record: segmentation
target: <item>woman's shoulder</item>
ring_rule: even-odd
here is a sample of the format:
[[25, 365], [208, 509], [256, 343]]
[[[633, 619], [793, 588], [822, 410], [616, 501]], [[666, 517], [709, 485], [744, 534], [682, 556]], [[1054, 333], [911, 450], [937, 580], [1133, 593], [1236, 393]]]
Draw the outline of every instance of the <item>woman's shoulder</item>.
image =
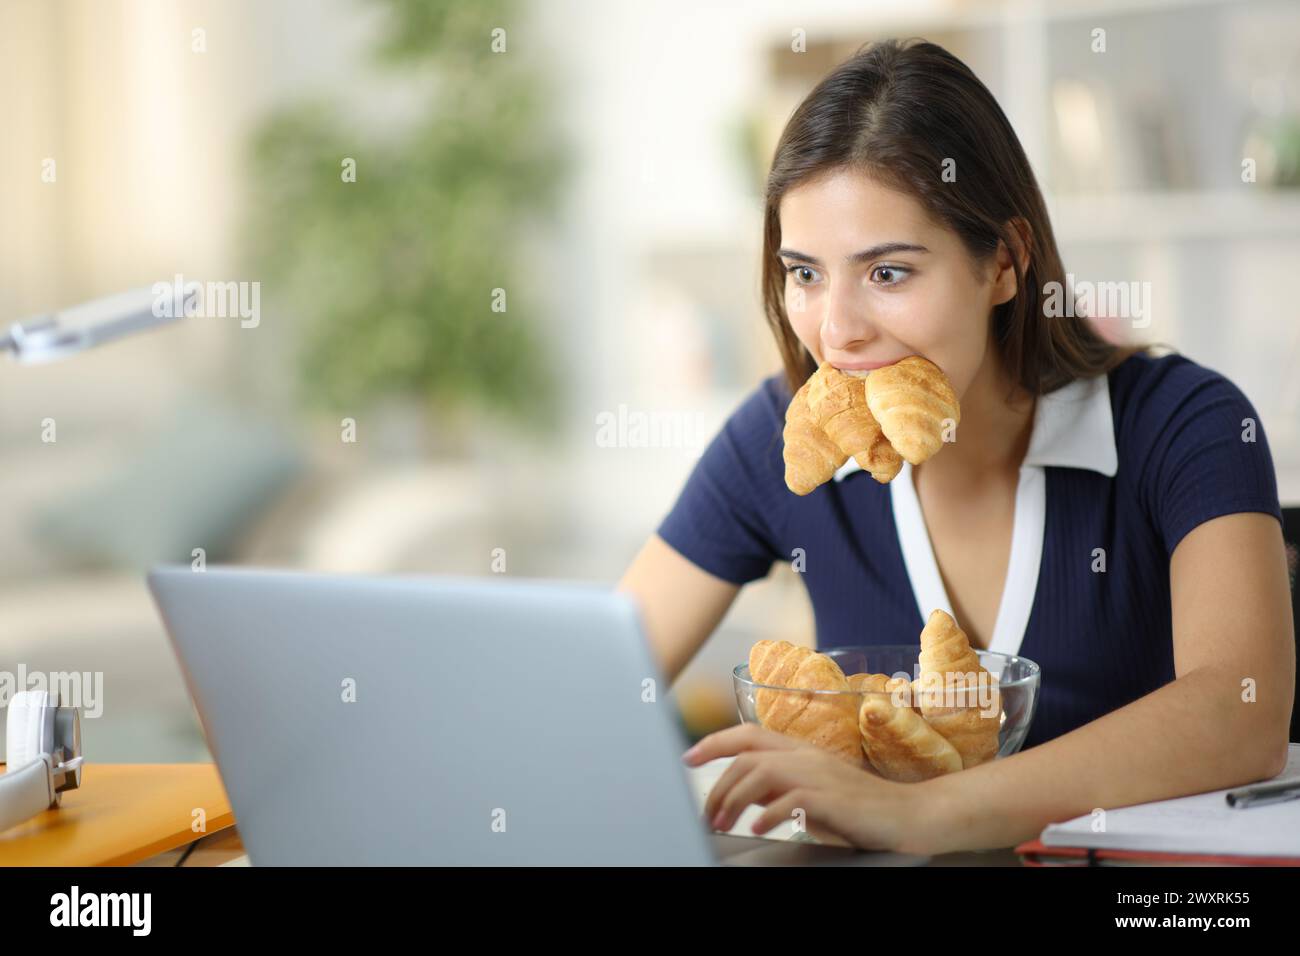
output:
[[765, 376], [743, 396], [727, 417], [725, 428], [737, 437], [767, 439], [774, 433], [779, 435], [784, 427], [785, 415], [791, 396], [784, 371], [778, 371]]
[[1248, 427], [1247, 419], [1258, 422], [1254, 407], [1241, 388], [1224, 374], [1176, 352], [1161, 355], [1137, 351], [1109, 372], [1111, 401], [1117, 442], [1127, 438], [1131, 442], [1146, 443], [1174, 426], [1194, 430], [1224, 427], [1225, 423], [1234, 423], [1237, 430]]
[[763, 406], [772, 415], [783, 422], [786, 409], [792, 397], [787, 377], [784, 370], [777, 370], [762, 378], [746, 398]]
[[772, 373], [724, 406], [720, 424], [708, 430], [709, 437], [700, 451], [694, 472], [717, 488], [727, 489], [730, 494], [762, 498], [772, 497], [772, 487], [784, 488], [783, 436], [785, 412], [789, 402], [789, 393], [783, 373]]
[[1152, 508], [1157, 501], [1165, 501], [1165, 509], [1181, 516], [1169, 519], [1184, 532], [1197, 520], [1232, 510], [1261, 510], [1278, 514], [1275, 468], [1264, 428], [1254, 405], [1238, 385], [1222, 373], [1177, 353], [1155, 356], [1137, 352], [1109, 373], [1119, 471], [1138, 483]]

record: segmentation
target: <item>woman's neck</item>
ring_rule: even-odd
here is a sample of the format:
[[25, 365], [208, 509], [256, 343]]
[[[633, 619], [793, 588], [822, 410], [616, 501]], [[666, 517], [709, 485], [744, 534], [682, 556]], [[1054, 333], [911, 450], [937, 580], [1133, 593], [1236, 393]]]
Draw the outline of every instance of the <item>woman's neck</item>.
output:
[[960, 401], [961, 419], [955, 433], [955, 441], [946, 444], [935, 456], [913, 469], [915, 473], [925, 469], [927, 484], [932, 481], [949, 488], [977, 486], [992, 480], [1011, 480], [1017, 477], [1031, 438], [1035, 404], [1034, 397], [1017, 383], [1011, 405], [1006, 398], [1012, 382], [1005, 373], [999, 353], [991, 346], [985, 360]]

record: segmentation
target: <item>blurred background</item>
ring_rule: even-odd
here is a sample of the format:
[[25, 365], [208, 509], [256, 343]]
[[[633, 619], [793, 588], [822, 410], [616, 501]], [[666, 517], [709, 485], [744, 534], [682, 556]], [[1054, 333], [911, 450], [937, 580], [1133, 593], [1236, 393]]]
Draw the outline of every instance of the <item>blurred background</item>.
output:
[[[83, 721], [86, 754], [95, 761], [207, 760], [201, 733], [142, 577], [155, 561], [261, 564], [337, 572], [499, 574], [615, 582], [669, 507], [702, 449], [737, 403], [780, 364], [759, 308], [760, 184], [785, 118], [828, 70], [874, 37], [921, 35], [954, 51], [988, 84], [1013, 122], [1045, 188], [1068, 271], [1078, 280], [1151, 282], [1151, 325], [1105, 324], [1110, 336], [1165, 342], [1235, 380], [1257, 407], [1274, 454], [1284, 506], [1300, 504], [1300, 332], [1293, 276], [1300, 249], [1300, 6], [1293, 2], [889, 0], [707, 2], [611, 0], [0, 0], [0, 324], [175, 277], [258, 289], [259, 321], [203, 316], [54, 365], [0, 367], [0, 670], [102, 672], [102, 715]], [[785, 564], [748, 589], [673, 690], [690, 737], [736, 721], [728, 671], [763, 637], [813, 644], [812, 615], [798, 578]]]

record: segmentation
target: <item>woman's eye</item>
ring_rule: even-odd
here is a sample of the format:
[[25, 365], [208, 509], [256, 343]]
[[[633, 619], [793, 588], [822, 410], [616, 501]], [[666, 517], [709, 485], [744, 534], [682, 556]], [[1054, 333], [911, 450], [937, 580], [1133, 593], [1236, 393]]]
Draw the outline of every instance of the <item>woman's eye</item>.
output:
[[908, 275], [910, 270], [901, 267], [891, 266], [877, 266], [872, 272], [871, 276], [873, 281], [883, 285], [889, 285], [898, 284]]
[[[787, 267], [786, 272], [790, 275], [794, 275], [796, 283], [802, 285], [806, 285], [816, 280], [817, 275], [816, 271], [809, 267], [797, 264]], [[808, 277], [804, 277], [806, 273]]]

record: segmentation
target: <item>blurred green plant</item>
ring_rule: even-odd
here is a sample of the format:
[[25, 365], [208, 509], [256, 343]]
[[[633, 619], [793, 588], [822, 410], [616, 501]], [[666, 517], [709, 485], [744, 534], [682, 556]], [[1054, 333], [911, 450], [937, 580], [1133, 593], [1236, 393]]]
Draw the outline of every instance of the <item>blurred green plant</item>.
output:
[[[547, 347], [518, 254], [530, 223], [553, 213], [569, 151], [550, 130], [546, 75], [518, 52], [514, 0], [367, 0], [388, 8], [375, 58], [420, 93], [421, 107], [399, 134], [380, 137], [363, 131], [332, 102], [303, 102], [268, 115], [254, 134], [247, 231], [251, 270], [299, 322], [299, 394], [307, 405], [332, 411], [351, 410], [395, 397], [426, 402], [438, 421], [464, 421], [483, 410], [538, 430], [553, 426], [558, 400], [557, 364]], [[496, 28], [506, 30], [507, 52], [492, 52]], [[507, 311], [493, 311], [495, 289], [505, 289]], [[356, 160], [355, 182], [344, 182], [344, 160]]]

